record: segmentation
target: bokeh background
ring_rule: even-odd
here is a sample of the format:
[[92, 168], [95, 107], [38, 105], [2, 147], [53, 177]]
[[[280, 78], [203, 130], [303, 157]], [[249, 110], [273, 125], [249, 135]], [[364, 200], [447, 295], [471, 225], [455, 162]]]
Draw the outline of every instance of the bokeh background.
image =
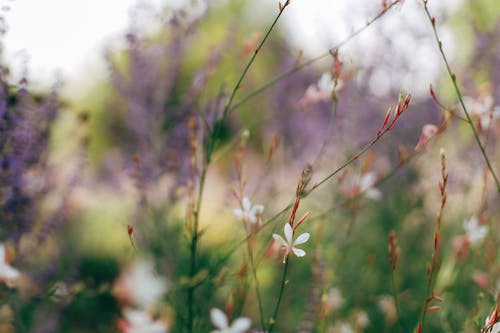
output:
[[[333, 172], [375, 138], [389, 106], [397, 104], [399, 93], [412, 94], [411, 105], [388, 134], [383, 136], [369, 151], [302, 200], [299, 213], [312, 212], [300, 229], [311, 234], [304, 259], [292, 256], [277, 326], [278, 332], [411, 332], [419, 321], [427, 286], [427, 264], [432, 261], [434, 231], [441, 200], [438, 185], [441, 178], [441, 148], [446, 154], [448, 178], [447, 198], [440, 229], [440, 265], [434, 288], [440, 309], [426, 314], [426, 332], [479, 332], [495, 305], [500, 280], [498, 192], [457, 99], [421, 1], [409, 0], [394, 6], [331, 56], [328, 52], [384, 10], [384, 1], [291, 1], [238, 90], [234, 108], [220, 126], [220, 137], [209, 166], [201, 206], [197, 281], [189, 278], [189, 211], [192, 189], [200, 185], [199, 174], [191, 169], [193, 141], [198, 143], [197, 167], [203, 168], [203, 147], [233, 87], [278, 10], [278, 1], [10, 1], [2, 3], [1, 143], [1, 238], [6, 250], [5, 261], [21, 272], [16, 280], [1, 278], [0, 332], [133, 332], [123, 319], [134, 293], [156, 295], [154, 304], [147, 304], [147, 314], [175, 333], [185, 331], [188, 307], [185, 288], [197, 283], [194, 332], [211, 332], [210, 308], [231, 309], [231, 317], [250, 317], [254, 331], [259, 331], [259, 308], [247, 248], [253, 248], [265, 319], [270, 317], [276, 301], [283, 267], [280, 255], [272, 243], [272, 233], [281, 234], [289, 212], [270, 220], [293, 200], [302, 169], [309, 163], [313, 170], [311, 185]], [[495, 171], [500, 172], [498, 140], [500, 133], [500, 60], [497, 50], [500, 37], [500, 3], [494, 0], [428, 1], [445, 51], [457, 77], [465, 101]], [[239, 191], [253, 203], [264, 205], [263, 226], [245, 246], [246, 228], [234, 213], [241, 204], [232, 192]], [[387, 258], [390, 231], [396, 235], [400, 256], [394, 273]], [[326, 52], [325, 57], [267, 86], [269, 81]], [[131, 285], [122, 282], [136, 267], [143, 271]], [[393, 300], [394, 286], [398, 297], [398, 308]], [[238, 169], [246, 183], [242, 190]]]

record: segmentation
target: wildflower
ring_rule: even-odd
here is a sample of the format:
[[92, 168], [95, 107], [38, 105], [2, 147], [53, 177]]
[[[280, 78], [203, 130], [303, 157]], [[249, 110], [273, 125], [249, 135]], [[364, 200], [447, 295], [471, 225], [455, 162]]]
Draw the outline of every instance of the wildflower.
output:
[[487, 317], [485, 321], [485, 325], [482, 331], [481, 332], [495, 333], [499, 333], [500, 331], [500, 322], [498, 322], [498, 314], [496, 310], [495, 310], [492, 315]]
[[479, 220], [476, 216], [472, 216], [464, 225], [464, 228], [466, 232], [466, 234], [471, 245], [473, 246], [477, 244], [484, 239], [488, 231], [488, 230], [487, 226], [478, 224]]
[[380, 190], [376, 189], [374, 185], [376, 181], [376, 177], [374, 172], [367, 172], [362, 177], [361, 176], [359, 188], [360, 186], [360, 192], [364, 194], [367, 198], [374, 200], [379, 200], [382, 196]]
[[252, 205], [250, 201], [247, 197], [244, 197], [241, 203], [242, 207], [234, 210], [234, 215], [239, 218], [252, 225], [258, 222], [260, 217], [263, 213], [264, 209], [263, 205]]
[[354, 184], [354, 179], [351, 179], [351, 186], [344, 190], [347, 195], [351, 197], [355, 197], [361, 194], [372, 200], [380, 200], [382, 196], [381, 191], [374, 187], [376, 180], [376, 174], [371, 171], [365, 173], [360, 177], [359, 182]]
[[489, 332], [490, 333], [499, 333], [500, 331], [500, 322], [498, 322], [494, 324], [491, 328]]
[[493, 97], [489, 94], [483, 94], [476, 99], [469, 97], [464, 98], [466, 106], [470, 111], [472, 116], [478, 119], [479, 126], [481, 130], [486, 130], [490, 127], [490, 122], [500, 119], [500, 106], [494, 106], [494, 102]]
[[286, 223], [284, 227], [284, 231], [285, 239], [276, 233], [272, 235], [273, 239], [277, 242], [283, 247], [285, 248], [285, 253], [283, 259], [283, 263], [285, 263], [287, 257], [291, 250], [296, 256], [301, 257], [305, 256], [306, 252], [304, 250], [296, 248], [295, 245], [304, 244], [309, 239], [310, 235], [309, 233], [304, 233], [298, 236], [295, 241], [293, 239], [294, 231], [290, 225], [290, 224]]
[[317, 83], [317, 86], [320, 92], [331, 92], [334, 88], [334, 84], [333, 79], [331, 73], [327, 72], [324, 72], [321, 77]]
[[150, 261], [143, 261], [142, 262], [138, 262], [123, 271], [114, 286], [113, 292], [117, 298], [128, 303], [144, 308], [154, 305], [162, 296], [167, 290], [167, 285], [164, 279], [155, 275], [153, 265]]
[[242, 333], [247, 331], [250, 327], [251, 323], [250, 319], [246, 318], [238, 318], [232, 322], [231, 326], [229, 326], [229, 321], [225, 313], [219, 309], [215, 308], [211, 308], [210, 314], [211, 320], [213, 324], [217, 329], [210, 332], [213, 333]]
[[324, 303], [325, 310], [328, 312], [333, 312], [339, 309], [344, 303], [344, 298], [343, 298], [341, 290], [337, 288], [332, 288], [328, 293], [325, 298]]
[[0, 243], [0, 281], [3, 281], [8, 282], [13, 280], [19, 277], [20, 273], [19, 271], [12, 267], [9, 263], [8, 257], [7, 257], [5, 245]]
[[336, 86], [331, 73], [325, 71], [321, 77], [316, 84], [310, 85], [307, 89], [304, 95], [299, 102], [301, 106], [306, 107], [313, 104], [324, 101], [330, 100], [335, 89], [340, 89], [342, 84], [339, 81]]
[[118, 329], [123, 333], [166, 333], [168, 329], [167, 325], [161, 321], [155, 321], [148, 312], [143, 310], [125, 309], [124, 312], [124, 318], [120, 318], [117, 323]]

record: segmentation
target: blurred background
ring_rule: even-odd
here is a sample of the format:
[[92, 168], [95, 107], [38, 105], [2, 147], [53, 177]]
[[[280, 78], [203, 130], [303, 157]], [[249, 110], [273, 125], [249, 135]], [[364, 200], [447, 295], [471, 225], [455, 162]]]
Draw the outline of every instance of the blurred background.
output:
[[[432, 29], [421, 1], [409, 0], [396, 4], [380, 0], [336, 1], [291, 1], [239, 88], [228, 116], [219, 122], [225, 103], [248, 61], [278, 12], [278, 2], [269, 0], [187, 1], [30, 1], [2, 1], [1, 72], [1, 240], [5, 245], [5, 264], [17, 268], [19, 277], [1, 276], [0, 332], [133, 332], [134, 320], [127, 310], [134, 309], [159, 326], [143, 332], [186, 332], [188, 306], [185, 291], [197, 283], [194, 332], [211, 332], [210, 308], [225, 309], [231, 318], [249, 317], [256, 332], [260, 330], [259, 302], [267, 320], [274, 309], [283, 267], [271, 234], [281, 234], [290, 212], [273, 217], [293, 201], [302, 169], [309, 164], [313, 171], [310, 186], [331, 174], [376, 137], [389, 106], [395, 106], [401, 93], [413, 96], [409, 108], [372, 148], [302, 200], [298, 215], [312, 212], [300, 230], [311, 233], [304, 258], [291, 257], [288, 277], [277, 326], [278, 332], [410, 332], [419, 321], [427, 286], [426, 264], [432, 261], [436, 216], [442, 201], [438, 188], [442, 169], [440, 149], [444, 149], [448, 171], [447, 198], [440, 229], [440, 264], [433, 289], [443, 300], [438, 311], [428, 313], [425, 328], [432, 332], [479, 332], [494, 307], [500, 282], [498, 192], [469, 126], [474, 126], [495, 170], [500, 173], [498, 142], [500, 131], [500, 58], [496, 49], [500, 40], [500, 2], [493, 0], [428, 0], [445, 53], [456, 75], [473, 122], [467, 122], [445, 68]], [[206, 162], [204, 155], [210, 141], [210, 130], [217, 126], [219, 135], [205, 181], [200, 213], [200, 239], [196, 277], [190, 274], [190, 211]], [[252, 225], [233, 210], [245, 210], [244, 197], [263, 208]], [[399, 257], [396, 271], [392, 271], [388, 258], [389, 234], [395, 232]], [[253, 251], [262, 300], [255, 296], [255, 280], [247, 251]], [[256, 234], [245, 242], [248, 231]]]

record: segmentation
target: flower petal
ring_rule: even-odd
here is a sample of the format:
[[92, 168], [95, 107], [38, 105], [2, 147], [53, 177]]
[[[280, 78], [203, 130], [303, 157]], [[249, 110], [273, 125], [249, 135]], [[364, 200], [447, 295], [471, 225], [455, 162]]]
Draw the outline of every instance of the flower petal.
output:
[[264, 210], [264, 206], [262, 205], [256, 205], [252, 207], [251, 212], [254, 215], [260, 215], [262, 214]]
[[284, 227], [284, 233], [286, 240], [288, 244], [291, 244], [293, 235], [293, 231], [291, 226], [289, 225], [291, 224], [286, 223]]
[[0, 244], [0, 262], [6, 262], [6, 255], [5, 246], [4, 244]]
[[366, 197], [368, 198], [376, 201], [381, 199], [382, 198], [382, 194], [381, 191], [375, 188], [369, 188], [364, 192]]
[[247, 318], [239, 318], [235, 320], [231, 326], [231, 332], [238, 333], [242, 333], [246, 331], [250, 328], [251, 324], [251, 320]]
[[299, 257], [301, 257], [305, 256], [306, 252], [304, 250], [296, 248], [297, 247], [293, 247], [292, 250], [295, 255]]
[[495, 323], [492, 327], [490, 331], [492, 333], [496, 333], [500, 332], [500, 323], [496, 322], [498, 323]]
[[361, 191], [365, 191], [371, 187], [372, 187], [376, 180], [376, 176], [374, 172], [368, 172], [361, 177], [359, 185], [361, 189]]
[[234, 208], [233, 213], [236, 217], [241, 219], [242, 217], [243, 219], [244, 213], [242, 210], [242, 209], [237, 208], [239, 209], [235, 209]]
[[226, 314], [220, 310], [216, 308], [212, 308], [210, 312], [211, 322], [212, 320], [213, 325], [220, 329], [224, 329], [228, 327], [228, 320]]
[[308, 233], [302, 233], [301, 235], [297, 237], [298, 238], [294, 241], [294, 245], [299, 245], [304, 243], [307, 242], [310, 236], [310, 234]]
[[13, 280], [19, 277], [20, 274], [19, 271], [12, 267], [6, 264], [2, 264], [1, 266], [0, 264], [0, 279]]
[[279, 243], [280, 243], [281, 246], [287, 247], [288, 245], [288, 244], [281, 236], [277, 234], [273, 234], [272, 236], [275, 241]]
[[251, 203], [249, 199], [247, 198], [249, 197], [244, 197], [242, 201], [242, 204], [244, 211], [250, 211], [251, 207]]

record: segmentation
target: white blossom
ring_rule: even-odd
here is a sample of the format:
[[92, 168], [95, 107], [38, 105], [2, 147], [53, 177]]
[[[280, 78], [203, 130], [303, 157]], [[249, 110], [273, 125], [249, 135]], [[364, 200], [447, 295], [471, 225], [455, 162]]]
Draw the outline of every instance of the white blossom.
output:
[[378, 189], [373, 186], [376, 182], [376, 176], [374, 172], [368, 172], [361, 176], [361, 177], [359, 185], [360, 189], [360, 192], [364, 194], [367, 198], [374, 200], [380, 200], [382, 196], [382, 193]]
[[250, 224], [255, 224], [263, 213], [264, 209], [264, 206], [259, 204], [253, 206], [248, 197], [244, 197], [241, 204], [242, 208], [235, 209], [233, 213], [237, 218], [241, 219]]
[[147, 308], [154, 305], [164, 294], [167, 290], [167, 283], [163, 278], [156, 275], [154, 271], [153, 263], [149, 261], [139, 261], [134, 264], [123, 271], [115, 284], [113, 292], [121, 300], [142, 308]]
[[243, 333], [247, 331], [250, 327], [251, 323], [250, 319], [246, 318], [238, 318], [233, 321], [231, 325], [229, 325], [229, 320], [224, 312], [216, 308], [211, 308], [210, 314], [211, 320], [213, 324], [217, 329], [210, 332], [213, 333]]
[[490, 122], [500, 119], [500, 106], [494, 106], [494, 101], [492, 95], [485, 95], [475, 99], [468, 96], [464, 97], [464, 102], [467, 108], [471, 114], [479, 119], [479, 124], [482, 130], [486, 130], [490, 126]]
[[317, 83], [317, 86], [320, 92], [330, 93], [332, 92], [334, 88], [334, 84], [332, 74], [329, 72], [324, 72], [321, 77]]
[[272, 235], [273, 239], [278, 242], [281, 246], [285, 248], [285, 253], [283, 259], [283, 263], [285, 263], [286, 259], [290, 252], [293, 252], [296, 256], [301, 257], [305, 256], [306, 252], [304, 250], [296, 248], [295, 245], [304, 244], [309, 239], [310, 235], [309, 233], [303, 233], [297, 237], [295, 241], [293, 239], [293, 232], [292, 227], [287, 222], [284, 227], [284, 231], [285, 239], [276, 233]]
[[[500, 331], [500, 322], [495, 322], [490, 328], [486, 330], [486, 332], [491, 333], [499, 333]], [[485, 321], [485, 329], [487, 325], [491, 325], [490, 320], [491, 320], [490, 317], [494, 315], [492, 313], [492, 315], [487, 317]]]
[[478, 218], [476, 216], [472, 216], [465, 224], [464, 222], [464, 228], [466, 232], [469, 241], [472, 246], [476, 245], [484, 239], [488, 231], [488, 227], [484, 225], [480, 225], [479, 222]]
[[339, 80], [335, 83], [333, 79], [332, 73], [326, 71], [315, 84], [311, 84], [306, 90], [305, 94], [301, 99], [299, 103], [304, 107], [320, 102], [327, 101], [332, 99], [332, 94], [335, 90], [337, 91], [342, 88], [342, 82]]

